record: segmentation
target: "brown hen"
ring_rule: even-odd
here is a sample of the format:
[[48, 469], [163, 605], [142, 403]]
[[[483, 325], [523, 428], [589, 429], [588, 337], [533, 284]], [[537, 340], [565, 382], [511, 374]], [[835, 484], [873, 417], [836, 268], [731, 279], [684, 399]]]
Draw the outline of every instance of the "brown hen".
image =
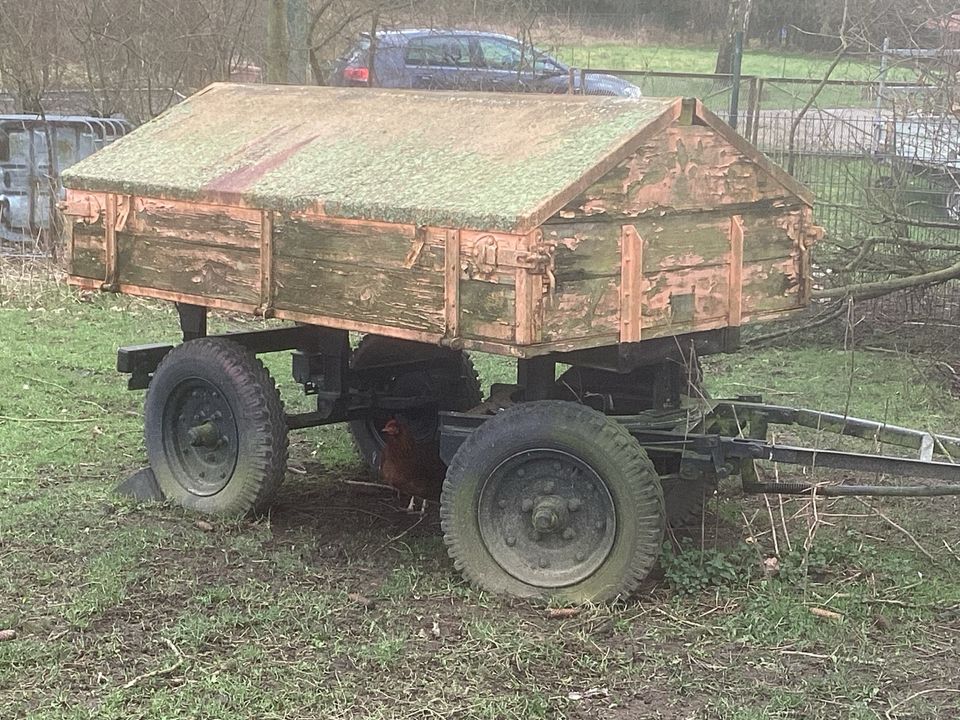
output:
[[424, 510], [428, 501], [439, 502], [443, 482], [446, 472], [446, 466], [440, 458], [439, 445], [433, 432], [426, 437], [419, 439], [408, 423], [396, 417], [388, 421], [382, 431], [385, 436], [385, 446], [382, 453], [379, 470], [381, 480], [403, 494], [411, 496], [408, 510], [414, 510], [414, 498], [419, 498], [424, 501], [421, 507], [421, 514]]

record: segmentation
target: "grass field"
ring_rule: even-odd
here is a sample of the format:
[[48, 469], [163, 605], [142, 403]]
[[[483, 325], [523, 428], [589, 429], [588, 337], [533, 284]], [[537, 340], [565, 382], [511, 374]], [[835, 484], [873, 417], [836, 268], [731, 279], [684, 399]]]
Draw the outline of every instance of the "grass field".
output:
[[[595, 42], [581, 45], [567, 44], [558, 45], [555, 49], [561, 60], [577, 67], [708, 73], [714, 73], [717, 54], [716, 47], [685, 47], [650, 45], [639, 45], [609, 42]], [[789, 77], [821, 79], [834, 59], [828, 55], [812, 55], [808, 53], [784, 52], [747, 48], [743, 55], [742, 69], [743, 75], [755, 75], [771, 78]], [[842, 61], [830, 76], [839, 79], [876, 81], [880, 79], [880, 64], [859, 58]], [[888, 72], [888, 80], [905, 80], [916, 79], [909, 70], [894, 68]]]
[[[960, 502], [954, 499], [819, 502], [793, 499], [767, 505], [725, 486], [703, 522], [665, 556], [662, 569], [637, 596], [615, 605], [585, 608], [572, 618], [552, 619], [541, 605], [488, 596], [466, 586], [450, 566], [435, 520], [416, 521], [395, 511], [391, 498], [361, 493], [340, 481], [366, 477], [340, 427], [300, 432], [291, 437], [291, 472], [269, 517], [205, 523], [173, 506], [136, 504], [110, 494], [115, 483], [144, 463], [140, 413], [143, 393], [129, 393], [113, 368], [116, 345], [175, 339], [175, 315], [168, 306], [118, 297], [77, 295], [42, 274], [4, 265], [0, 280], [0, 630], [16, 630], [16, 638], [0, 641], [0, 718], [483, 718], [842, 719], [960, 717]], [[708, 374], [715, 395], [760, 393], [778, 402], [855, 412], [942, 431], [960, 431], [960, 402], [949, 398], [930, 360], [891, 352], [847, 351], [825, 345], [806, 349], [771, 348], [709, 359]], [[269, 361], [288, 405], [307, 407], [288, 378], [288, 356]], [[775, 554], [772, 529], [776, 529], [780, 573], [765, 578], [760, 561]], [[484, 375], [507, 374], [501, 362], [479, 356]], [[216, 318], [216, 329], [238, 325], [238, 319]]]

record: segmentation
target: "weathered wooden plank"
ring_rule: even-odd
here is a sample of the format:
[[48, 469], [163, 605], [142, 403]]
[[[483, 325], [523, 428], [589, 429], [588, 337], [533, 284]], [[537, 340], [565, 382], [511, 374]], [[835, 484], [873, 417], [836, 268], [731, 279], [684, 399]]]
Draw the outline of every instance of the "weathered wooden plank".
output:
[[260, 305], [258, 309], [261, 316], [269, 317], [272, 309], [274, 288], [273, 271], [275, 257], [274, 248], [274, 235], [273, 231], [275, 212], [264, 210], [261, 215], [260, 224], [261, 236], [259, 258], [260, 266], [259, 283]]
[[798, 240], [794, 231], [808, 207], [802, 206], [781, 207], [777, 212], [754, 212], [748, 211], [742, 214], [744, 237], [744, 262], [752, 262], [798, 255], [800, 249]]
[[644, 239], [633, 225], [624, 225], [621, 230], [621, 255], [620, 306], [620, 342], [639, 342], [642, 334], [642, 316], [645, 310], [643, 306], [646, 302], [644, 276]]
[[183, 243], [191, 243], [252, 250], [259, 250], [261, 211], [255, 209], [150, 198], [135, 198], [127, 227], [130, 231], [142, 237], [154, 239], [171, 238]]
[[356, 262], [344, 263], [296, 258], [277, 254], [274, 261], [275, 294], [274, 306], [278, 311], [282, 309], [442, 334], [444, 330], [444, 277], [442, 272], [425, 271], [417, 268], [394, 270]]
[[742, 314], [742, 279], [743, 267], [744, 233], [742, 216], [736, 215], [731, 218], [730, 227], [730, 240], [728, 294], [728, 324], [732, 327], [740, 327]]
[[300, 214], [290, 216], [277, 217], [274, 224], [275, 253], [281, 257], [378, 267], [387, 269], [404, 270], [412, 267], [442, 273], [444, 269], [444, 235], [429, 232], [424, 236], [418, 235], [416, 226], [340, 220]]
[[679, 326], [697, 328], [700, 323], [717, 318], [726, 320], [729, 294], [727, 268], [692, 268], [676, 269], [650, 274], [644, 277], [642, 332], [646, 338], [648, 328], [663, 326]]
[[105, 286], [114, 287], [117, 282], [118, 258], [117, 229], [118, 207], [118, 196], [111, 193], [106, 196], [105, 221]]
[[701, 217], [695, 214], [688, 214], [666, 218], [637, 219], [636, 224], [637, 230], [646, 240], [643, 270], [648, 273], [664, 270], [727, 264], [729, 249], [730, 215], [709, 213]]
[[581, 280], [605, 277], [620, 277], [620, 260], [619, 245], [621, 228], [618, 224], [582, 220], [550, 225], [543, 228], [545, 239], [554, 246], [554, 276], [558, 282]]
[[106, 276], [106, 259], [104, 229], [101, 223], [90, 225], [79, 222], [74, 222], [72, 232], [72, 246], [68, 268], [70, 274], [81, 277], [97, 279], [103, 281]]
[[127, 232], [119, 232], [117, 236], [118, 255], [117, 274], [119, 283], [208, 297], [225, 299], [246, 304], [258, 305], [260, 300], [259, 283], [260, 264], [259, 253], [245, 250], [180, 242], [169, 238], [160, 239], [146, 238]]
[[754, 315], [802, 307], [801, 285], [798, 256], [789, 258], [773, 259], [744, 265], [742, 285], [743, 320], [750, 320]]
[[543, 342], [564, 341], [619, 333], [620, 303], [620, 277], [601, 277], [558, 282], [556, 289], [545, 306], [543, 326]]
[[509, 285], [489, 283], [477, 280], [460, 280], [460, 326], [461, 334], [464, 338], [487, 339], [513, 342], [515, 338], [515, 311], [516, 299], [515, 288]]
[[708, 209], [726, 205], [783, 199], [789, 202], [799, 202], [791, 191], [757, 166], [752, 160], [709, 127], [694, 124], [689, 126], [672, 126], [646, 141], [633, 155], [571, 202], [560, 213], [561, 217], [571, 218], [601, 215], [636, 217], [648, 212], [665, 212]]
[[460, 231], [454, 229], [445, 231], [444, 282], [445, 336], [449, 338], [457, 337], [459, 333], [460, 303]]

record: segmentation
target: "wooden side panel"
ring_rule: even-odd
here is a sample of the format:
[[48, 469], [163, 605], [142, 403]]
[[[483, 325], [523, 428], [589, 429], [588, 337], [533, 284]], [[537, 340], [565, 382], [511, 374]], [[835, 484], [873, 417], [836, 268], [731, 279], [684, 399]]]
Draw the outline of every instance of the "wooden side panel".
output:
[[544, 342], [552, 342], [615, 334], [619, 333], [620, 303], [620, 277], [616, 276], [559, 281], [553, 294], [547, 298], [544, 314], [543, 337]]
[[[169, 292], [246, 304], [259, 305], [261, 277], [260, 248], [261, 212], [246, 209], [141, 198], [124, 197], [118, 202], [115, 229], [117, 255], [116, 280], [119, 285], [134, 285]], [[109, 208], [107, 215], [108, 226], [111, 218]]]
[[410, 225], [354, 222], [298, 214], [286, 217], [277, 216], [274, 221], [274, 305], [276, 309], [337, 318], [359, 323], [375, 323], [429, 333], [444, 333], [446, 320], [444, 309], [444, 257], [445, 233], [427, 234]]
[[561, 217], [572, 218], [607, 215], [619, 220], [629, 217], [637, 217], [649, 212], [663, 213], [693, 211], [724, 206], [775, 201], [782, 198], [792, 198], [791, 193], [712, 129], [702, 125], [674, 125], [648, 140], [637, 152], [570, 203], [561, 213]]
[[106, 278], [107, 267], [105, 210], [107, 203], [106, 195], [101, 193], [90, 193], [73, 190], [67, 190], [65, 199], [60, 205], [67, 224], [65, 229], [67, 240], [66, 257], [68, 274], [77, 278], [94, 279], [102, 281]]
[[182, 241], [169, 238], [153, 239], [124, 231], [117, 233], [118, 258], [117, 263], [117, 277], [120, 284], [133, 285], [167, 291], [258, 305], [260, 298], [259, 284], [260, 260], [258, 252]]
[[555, 223], [543, 227], [544, 240], [553, 247], [553, 287], [545, 299], [543, 313], [543, 342], [553, 342], [603, 336], [608, 339], [611, 334], [618, 334], [620, 321], [621, 227], [612, 223], [581, 220]]
[[218, 206], [198, 203], [148, 198], [137, 198], [134, 202], [134, 211], [125, 225], [129, 231], [143, 238], [153, 240], [173, 239], [177, 241], [224, 248], [234, 248], [259, 252], [260, 243], [261, 211], [247, 208]]
[[804, 306], [807, 302], [803, 295], [803, 219], [808, 211], [804, 206], [784, 208], [778, 213], [745, 213], [743, 218], [742, 318], [745, 323], [755, 316], [773, 312], [793, 310]]
[[570, 281], [578, 281], [599, 278], [620, 277], [620, 243], [621, 227], [618, 223], [584, 220], [555, 223], [543, 227], [544, 238], [553, 245], [554, 263], [553, 274], [558, 285]]
[[487, 282], [480, 280], [466, 280], [462, 279], [460, 283], [460, 332], [465, 339], [492, 340], [513, 342], [515, 338], [515, 320], [516, 294], [514, 285]]
[[68, 271], [70, 275], [104, 281], [106, 274], [105, 230], [102, 222], [88, 224], [75, 220], [72, 224], [70, 247], [68, 262]]

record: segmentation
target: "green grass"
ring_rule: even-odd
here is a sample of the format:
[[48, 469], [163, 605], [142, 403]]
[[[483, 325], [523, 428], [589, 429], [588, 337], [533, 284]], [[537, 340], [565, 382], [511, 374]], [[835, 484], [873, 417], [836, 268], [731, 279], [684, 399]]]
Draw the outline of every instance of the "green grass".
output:
[[[577, 67], [703, 73], [714, 73], [717, 49], [713, 47], [681, 47], [647, 46], [618, 43], [594, 43], [586, 46], [560, 45], [556, 49], [559, 59]], [[832, 56], [772, 51], [747, 48], [744, 53], [741, 73], [771, 78], [788, 77], [821, 79], [833, 61]], [[852, 59], [842, 61], [830, 76], [838, 79], [879, 81], [879, 65]], [[915, 80], [907, 69], [893, 69], [888, 74], [888, 80]]]
[[[785, 500], [788, 536], [778, 526], [782, 571], [765, 579], [758, 560], [775, 552], [764, 501], [725, 490], [706, 519], [702, 552], [699, 532], [665, 578], [654, 578], [634, 599], [587, 609], [567, 620], [550, 620], [541, 605], [492, 597], [465, 586], [447, 558], [436, 525], [396, 515], [389, 499], [350, 490], [337, 481], [366, 477], [342, 428], [305, 431], [292, 436], [291, 471], [268, 518], [214, 523], [212, 532], [196, 526], [196, 517], [168, 505], [140, 505], [110, 494], [115, 483], [144, 462], [140, 415], [143, 393], [128, 393], [112, 367], [117, 344], [175, 339], [175, 314], [165, 305], [107, 296], [79, 296], [50, 280], [4, 266], [0, 279], [0, 629], [16, 628], [17, 639], [0, 643], [0, 718], [81, 719], [204, 717], [232, 718], [562, 718], [629, 717], [753, 719], [861, 718], [944, 718], [957, 716], [960, 674], [955, 644], [960, 633], [959, 560], [944, 544], [960, 551], [957, 500], [885, 501], [878, 505], [937, 559], [932, 563], [899, 531], [855, 501], [823, 502], [809, 553], [802, 548], [811, 531], [812, 511], [804, 500]], [[947, 397], [929, 359], [904, 354], [843, 350], [824, 344], [813, 348], [772, 348], [707, 359], [711, 391], [718, 395], [762, 392], [773, 401], [853, 412], [938, 430], [960, 430], [960, 403]], [[289, 377], [289, 359], [283, 352], [269, 362], [287, 402], [307, 407]], [[476, 357], [486, 382], [512, 380], [512, 370], [498, 358]], [[684, 591], [676, 581], [704, 576], [703, 561], [725, 570], [710, 573], [701, 590]], [[216, 329], [241, 324], [238, 318], [216, 317]], [[811, 607], [837, 612], [840, 620], [816, 616]]]
[[[606, 69], [616, 71], [714, 73], [717, 48], [707, 47], [671, 47], [599, 42], [586, 45], [560, 45], [553, 49], [558, 57], [573, 67]], [[765, 110], [798, 109], [804, 105], [832, 64], [833, 58], [828, 55], [785, 53], [748, 48], [743, 57], [742, 74], [767, 78], [761, 99], [761, 107]], [[655, 97], [695, 96], [701, 99], [714, 111], [725, 112], [730, 102], [730, 87], [708, 79], [686, 78], [670, 78], [619, 72], [621, 76], [639, 86], [645, 95]], [[871, 107], [877, 100], [870, 88], [829, 86], [819, 91], [815, 106], [821, 108]], [[880, 73], [878, 64], [850, 58], [838, 64], [829, 77], [839, 80], [879, 81]], [[894, 68], [887, 73], [887, 81], [913, 82], [917, 79], [915, 74], [905, 68]], [[745, 111], [748, 100], [748, 89], [745, 82], [741, 89], [741, 111]], [[777, 83], [775, 78], [806, 78], [810, 83]]]

